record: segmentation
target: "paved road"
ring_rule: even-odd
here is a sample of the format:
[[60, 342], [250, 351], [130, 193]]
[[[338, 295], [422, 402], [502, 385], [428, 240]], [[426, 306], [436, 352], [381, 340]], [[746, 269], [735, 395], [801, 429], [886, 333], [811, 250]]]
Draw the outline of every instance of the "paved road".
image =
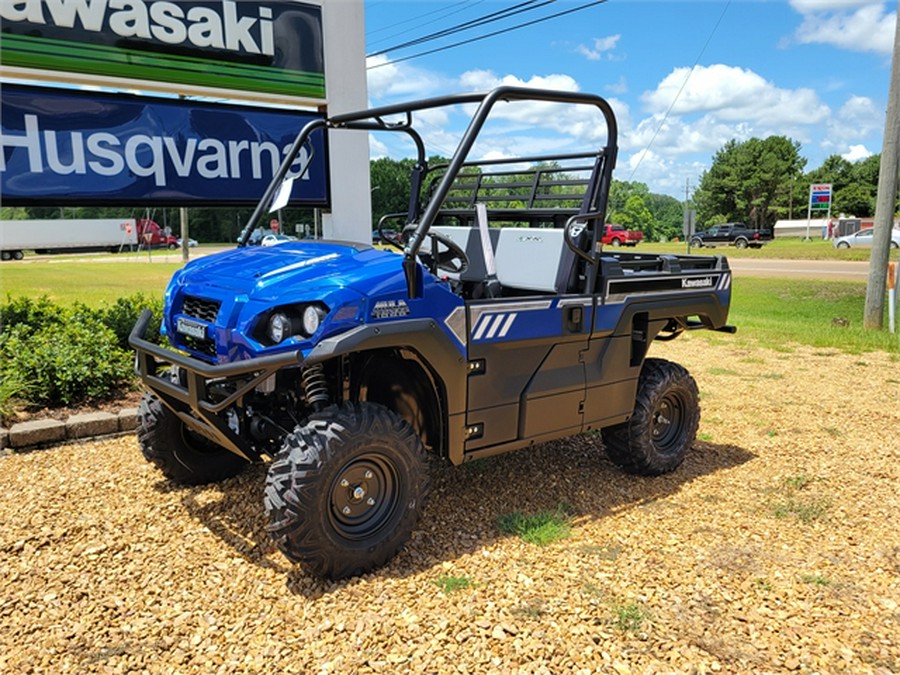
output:
[[737, 276], [746, 276], [838, 280], [867, 281], [869, 266], [868, 261], [801, 260], [736, 258], [730, 257], [729, 264]]

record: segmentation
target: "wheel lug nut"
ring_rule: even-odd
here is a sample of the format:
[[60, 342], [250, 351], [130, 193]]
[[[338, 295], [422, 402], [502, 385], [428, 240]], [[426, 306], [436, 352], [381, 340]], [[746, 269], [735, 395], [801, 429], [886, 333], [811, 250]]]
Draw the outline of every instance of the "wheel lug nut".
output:
[[372, 472], [367, 470], [364, 475], [366, 479], [371, 479], [373, 478], [373, 474]]
[[340, 483], [341, 487], [349, 487], [349, 483], [347, 479], [342, 479]]
[[376, 502], [375, 502], [374, 498], [370, 498], [367, 500], [367, 504], [370, 506], [374, 506]]
[[350, 515], [351, 511], [351, 510], [349, 506], [345, 506], [344, 508], [343, 506], [342, 513], [345, 515]]

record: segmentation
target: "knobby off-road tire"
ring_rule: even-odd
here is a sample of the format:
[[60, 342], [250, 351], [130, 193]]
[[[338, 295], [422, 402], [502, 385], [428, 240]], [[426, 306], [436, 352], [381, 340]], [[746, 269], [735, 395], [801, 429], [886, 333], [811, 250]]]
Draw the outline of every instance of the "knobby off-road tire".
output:
[[197, 485], [217, 482], [237, 475], [248, 465], [247, 461], [235, 454], [188, 430], [180, 419], [154, 395], [149, 393], [144, 395], [139, 406], [137, 436], [139, 446], [144, 457], [161, 471], [165, 477], [176, 483], [188, 485]]
[[660, 359], [646, 359], [640, 375], [634, 413], [629, 421], [603, 430], [602, 434], [608, 455], [613, 462], [629, 473], [641, 475], [658, 475], [674, 471], [683, 461], [695, 439], [700, 417], [699, 397], [696, 383], [686, 369], [675, 363]]
[[315, 574], [333, 579], [339, 579], [364, 573], [388, 562], [410, 537], [427, 497], [429, 484], [424, 446], [410, 425], [399, 416], [383, 406], [371, 403], [343, 403], [313, 414], [285, 438], [282, 450], [269, 468], [264, 500], [269, 522], [268, 529], [280, 550], [293, 561], [302, 563]]

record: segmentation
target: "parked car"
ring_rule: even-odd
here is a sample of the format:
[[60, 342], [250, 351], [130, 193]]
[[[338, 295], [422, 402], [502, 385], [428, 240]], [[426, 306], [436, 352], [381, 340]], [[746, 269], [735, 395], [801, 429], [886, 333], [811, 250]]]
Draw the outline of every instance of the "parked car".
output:
[[297, 237], [289, 235], [279, 234], [268, 234], [263, 237], [261, 241], [261, 246], [266, 247], [275, 246], [275, 245], [291, 241], [298, 241]]
[[[839, 237], [833, 240], [833, 246], [840, 249], [859, 248], [871, 248], [873, 244], [874, 232], [874, 228], [864, 228], [855, 233]], [[890, 248], [895, 249], [900, 248], [900, 229], [893, 228], [891, 233]]]
[[[193, 248], [198, 246], [198, 241], [192, 238], [188, 238], [188, 244], [189, 248]], [[177, 245], [180, 249], [182, 246], [182, 238], [179, 237], [177, 240]]]
[[749, 248], [760, 248], [765, 243], [773, 239], [772, 229], [751, 229], [742, 223], [721, 223], [713, 226], [704, 231], [697, 232], [691, 235], [690, 242], [691, 247], [714, 247], [718, 245], [732, 245], [740, 249]]
[[627, 230], [623, 225], [617, 224], [605, 224], [603, 234], [601, 240], [603, 245], [610, 245], [614, 247], [624, 246], [635, 246], [643, 240], [643, 233], [639, 230]]

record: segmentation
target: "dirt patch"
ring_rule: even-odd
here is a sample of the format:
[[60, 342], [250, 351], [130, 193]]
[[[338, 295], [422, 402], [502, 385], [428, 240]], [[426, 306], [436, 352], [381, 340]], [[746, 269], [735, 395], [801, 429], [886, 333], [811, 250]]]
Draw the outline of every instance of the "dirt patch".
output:
[[[280, 555], [269, 541], [261, 505], [265, 466], [254, 466], [237, 478], [205, 488], [178, 488], [166, 482], [141, 458], [133, 436], [0, 458], [0, 620], [0, 672], [441, 672], [665, 673], [746, 672], [900, 673], [900, 440], [900, 381], [897, 362], [887, 355], [844, 356], [804, 349], [773, 351], [691, 337], [655, 347], [653, 355], [683, 362], [699, 381], [703, 410], [699, 440], [685, 464], [674, 474], [651, 479], [626, 476], [610, 463], [592, 435], [455, 468], [434, 464], [432, 498], [410, 543], [385, 569], [337, 584], [314, 579]], [[563, 502], [572, 516], [572, 536], [542, 548], [500, 533], [496, 523], [503, 514], [553, 509]]]
[[51, 407], [31, 406], [20, 409], [3, 420], [3, 424], [8, 427], [16, 423], [42, 419], [52, 419], [63, 421], [74, 415], [87, 413], [102, 412], [117, 413], [124, 409], [137, 408], [143, 395], [143, 390], [124, 388], [108, 399], [96, 400], [78, 405]]

